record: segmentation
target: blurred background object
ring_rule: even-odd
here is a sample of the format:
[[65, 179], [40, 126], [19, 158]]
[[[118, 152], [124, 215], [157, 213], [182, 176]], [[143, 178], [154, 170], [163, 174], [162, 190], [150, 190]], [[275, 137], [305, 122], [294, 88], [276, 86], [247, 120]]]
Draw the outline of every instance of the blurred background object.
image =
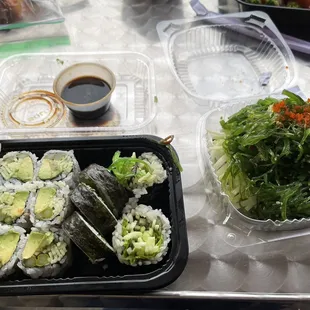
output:
[[64, 17], [56, 0], [41, 1], [39, 0], [0, 0], [0, 30], [7, 29], [21, 28], [33, 25], [47, 23], [59, 23], [64, 21]]

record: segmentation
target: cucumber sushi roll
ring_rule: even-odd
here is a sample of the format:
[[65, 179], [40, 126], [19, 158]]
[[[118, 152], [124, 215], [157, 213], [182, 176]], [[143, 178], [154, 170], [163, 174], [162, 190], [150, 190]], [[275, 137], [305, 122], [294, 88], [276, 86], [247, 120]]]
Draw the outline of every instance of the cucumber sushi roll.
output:
[[113, 247], [117, 254], [118, 259], [122, 263], [133, 266], [156, 264], [162, 260], [167, 253], [170, 241], [171, 227], [168, 219], [160, 210], [154, 209], [150, 206], [140, 204], [136, 206], [131, 205], [127, 205], [125, 209], [122, 218], [118, 222], [113, 233], [112, 242]]
[[30, 219], [33, 225], [34, 226], [39, 228], [57, 225], [60, 225], [67, 216], [71, 213], [72, 209], [72, 205], [69, 196], [70, 191], [69, 186], [62, 182], [37, 182], [37, 191], [31, 195], [30, 202]]
[[2, 184], [6, 182], [17, 184], [33, 181], [34, 177], [34, 172], [36, 168], [37, 162], [37, 158], [34, 154], [24, 151], [19, 152], [10, 152], [3, 156], [0, 160], [0, 173]]
[[117, 220], [113, 214], [104, 202], [99, 196], [94, 189], [84, 183], [80, 183], [71, 194], [71, 200], [74, 204], [91, 224], [92, 224], [97, 231], [103, 235], [106, 235], [112, 232], [117, 222]]
[[31, 190], [34, 190], [34, 185], [30, 184], [20, 185], [7, 184], [0, 187], [0, 224], [6, 224], [10, 225], [15, 224], [24, 228], [28, 228], [30, 224], [29, 217], [29, 211], [28, 204]]
[[25, 246], [19, 256], [18, 266], [24, 273], [32, 278], [43, 278], [59, 276], [67, 268], [70, 263], [70, 241], [61, 230], [55, 228], [43, 229], [32, 228], [31, 232], [27, 237]]
[[23, 228], [16, 226], [0, 225], [0, 279], [5, 277], [13, 273], [14, 273], [18, 258], [19, 253], [24, 246], [25, 242], [25, 231]]
[[108, 208], [109, 208], [116, 218], [119, 218], [128, 200], [128, 194], [126, 190], [118, 181], [115, 176], [110, 173], [109, 170], [97, 164], [92, 164], [81, 172], [79, 178], [79, 182], [86, 184], [95, 189], [97, 193], [101, 198]]
[[142, 195], [147, 194], [147, 188], [151, 187], [155, 184], [160, 184], [164, 182], [167, 177], [166, 171], [163, 167], [162, 162], [157, 156], [152, 153], [144, 153], [137, 158], [135, 152], [133, 153], [131, 157], [120, 157], [121, 154], [118, 150], [114, 155], [112, 159], [112, 163], [108, 169], [115, 175], [117, 179], [126, 189], [131, 190], [134, 194], [136, 198], [140, 198]]
[[105, 260], [109, 256], [115, 253], [113, 249], [105, 239], [76, 211], [67, 219], [66, 219], [62, 226], [64, 231], [76, 245], [80, 248], [93, 264], [101, 262]]
[[68, 184], [69, 188], [73, 188], [77, 180], [80, 170], [79, 165], [74, 155], [74, 152], [72, 151], [50, 150], [44, 154], [43, 158], [38, 162], [38, 168], [37, 179], [41, 181], [62, 181]]

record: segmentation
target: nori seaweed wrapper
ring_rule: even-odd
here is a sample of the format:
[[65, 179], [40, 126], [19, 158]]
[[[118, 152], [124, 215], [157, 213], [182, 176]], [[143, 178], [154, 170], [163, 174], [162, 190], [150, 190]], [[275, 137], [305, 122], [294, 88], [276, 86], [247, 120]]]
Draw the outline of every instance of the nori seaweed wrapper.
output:
[[117, 181], [116, 177], [111, 174], [107, 169], [97, 164], [91, 164], [88, 168], [84, 169], [80, 174], [79, 181], [86, 184], [95, 189], [98, 195], [102, 198], [104, 202], [107, 206], [118, 219], [125, 205], [128, 200], [128, 194], [125, 188]]
[[103, 235], [107, 235], [113, 231], [116, 224], [117, 220], [113, 214], [101, 198], [97, 194], [95, 190], [89, 186], [83, 183], [80, 183], [71, 194], [71, 200], [74, 204], [93, 226]]
[[79, 213], [75, 211], [63, 224], [62, 227], [64, 231], [68, 236], [88, 257], [93, 264], [101, 262], [107, 257], [114, 253], [113, 249], [105, 239], [84, 219]]

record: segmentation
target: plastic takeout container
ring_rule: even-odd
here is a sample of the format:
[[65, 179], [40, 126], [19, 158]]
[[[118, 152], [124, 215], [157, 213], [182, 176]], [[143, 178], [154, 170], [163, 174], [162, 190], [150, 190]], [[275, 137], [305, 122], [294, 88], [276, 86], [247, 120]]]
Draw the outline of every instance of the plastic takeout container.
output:
[[[239, 111], [244, 107], [251, 104], [255, 104], [261, 97], [251, 98], [232, 105], [228, 105], [214, 109], [204, 115], [200, 120], [198, 125], [197, 144], [197, 154], [199, 161], [199, 165], [205, 180], [206, 187], [220, 195], [220, 200], [223, 208], [226, 208], [226, 217], [225, 222], [228, 224], [232, 216], [234, 224], [238, 221], [237, 225], [241, 228], [243, 227], [248, 230], [262, 230], [266, 231], [289, 230], [301, 229], [310, 227], [310, 218], [308, 218], [280, 221], [274, 221], [270, 219], [264, 221], [250, 218], [240, 212], [230, 201], [229, 196], [222, 191], [221, 182], [220, 182], [213, 166], [214, 164], [211, 159], [209, 149], [212, 145], [212, 137], [210, 132], [221, 132], [221, 128], [220, 121], [222, 117], [225, 121], [230, 116]], [[275, 96], [273, 97], [281, 99], [285, 96]]]
[[310, 9], [301, 8], [297, 8], [281, 6], [275, 6], [259, 4], [249, 3], [245, 1], [241, 0], [235, 0], [239, 3], [239, 8], [243, 11], [252, 11], [259, 10], [264, 12], [268, 14], [273, 21], [281, 32], [306, 40], [310, 39], [309, 33], [306, 29], [310, 28], [310, 19], [309, 17], [310, 13]]
[[[144, 133], [144, 130], [154, 118], [156, 113], [155, 78], [153, 64], [149, 58], [141, 53], [129, 52], [110, 52], [86, 53], [43, 53], [23, 54], [12, 56], [0, 63], [0, 139], [47, 137], [57, 137], [99, 135], [110, 133], [118, 134], [131, 133]], [[46, 97], [45, 91], [53, 92], [53, 83], [56, 76], [67, 67], [82, 62], [88, 62], [101, 64], [107, 66], [116, 76], [116, 86], [112, 96], [110, 109], [99, 119], [87, 121], [74, 118], [63, 102]], [[43, 93], [30, 96], [28, 92], [41, 90]]]
[[[87, 63], [83, 62], [66, 68], [65, 70], [61, 71], [54, 81], [53, 86], [54, 93], [58, 99], [66, 105], [73, 115], [79, 118], [86, 119], [95, 119], [103, 115], [110, 107], [110, 103], [111, 97], [115, 88], [116, 81], [114, 73], [107, 67], [96, 63]], [[90, 102], [86, 104], [80, 104], [73, 102], [69, 102], [62, 98], [62, 92], [67, 85], [72, 81], [87, 76], [96, 77], [104, 81], [109, 85], [110, 89], [108, 93], [105, 96], [98, 100]]]
[[236, 102], [248, 97], [265, 95], [278, 92], [287, 87], [295, 80], [296, 70], [292, 53], [271, 19], [265, 14], [261, 12], [248, 12], [199, 18], [192, 20], [176, 20], [159, 22], [157, 29], [170, 67], [176, 78], [183, 88], [198, 104], [212, 106]]
[[172, 158], [170, 151], [166, 146], [159, 143], [159, 137], [147, 136], [122, 136], [101, 138], [97, 137], [62, 139], [38, 139], [28, 142], [21, 140], [9, 140], [1, 143], [1, 156], [10, 151], [24, 150], [33, 152], [38, 156], [42, 156], [44, 152], [51, 149], [68, 150], [73, 150], [82, 170], [93, 163], [105, 166], [109, 166], [115, 151], [120, 150], [123, 156], [130, 156], [134, 150], [138, 155], [144, 152], [152, 152], [160, 158], [167, 173], [167, 179], [157, 190], [153, 192], [148, 202], [154, 209], [161, 209], [171, 222], [171, 241], [169, 245], [169, 251], [162, 261], [155, 265], [132, 267], [119, 263], [116, 256], [103, 262], [109, 267], [105, 269], [102, 264], [92, 265], [86, 256], [73, 244], [73, 264], [65, 273], [62, 278], [33, 280], [17, 274], [10, 280], [0, 280], [0, 295], [52, 294], [58, 293], [108, 291], [118, 293], [126, 291], [146, 291], [161, 288], [173, 282], [182, 272], [186, 264], [188, 255], [188, 245], [180, 171], [176, 167]]

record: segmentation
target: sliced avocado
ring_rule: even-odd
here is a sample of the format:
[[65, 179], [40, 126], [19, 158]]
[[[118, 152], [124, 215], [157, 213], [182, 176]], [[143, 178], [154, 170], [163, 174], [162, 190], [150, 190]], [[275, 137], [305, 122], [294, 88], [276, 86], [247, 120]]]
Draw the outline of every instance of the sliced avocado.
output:
[[11, 193], [5, 192], [1, 194], [0, 195], [0, 205], [4, 205], [0, 210], [0, 221], [2, 221], [8, 224], [11, 224], [24, 213], [25, 208], [27, 199], [28, 199], [29, 193], [30, 192], [23, 191], [21, 192]]
[[17, 232], [13, 231], [10, 231], [0, 236], [0, 268], [4, 265], [9, 262], [16, 249], [20, 236]]
[[36, 263], [36, 259], [33, 255], [32, 257], [23, 261], [24, 266], [28, 268], [32, 268], [35, 267]]
[[7, 192], [4, 192], [0, 194], [0, 204], [11, 205], [13, 204], [14, 198], [15, 195], [11, 193]]
[[4, 160], [3, 160], [2, 164], [0, 168], [0, 172], [4, 179], [7, 180], [12, 179], [10, 178], [15, 178], [23, 182], [27, 182], [32, 180], [33, 179], [34, 169], [32, 159], [27, 155], [25, 156], [20, 156], [16, 158], [8, 158]]
[[54, 239], [54, 236], [52, 232], [43, 233], [35, 231], [32, 231], [29, 236], [25, 247], [23, 251], [22, 257], [24, 261], [25, 260], [30, 259], [35, 253], [40, 251], [52, 243]]
[[70, 156], [65, 155], [61, 153], [61, 156], [55, 156], [52, 158], [43, 158], [41, 164], [38, 175], [41, 180], [50, 180], [55, 178], [61, 174], [63, 173], [67, 173], [67, 174], [71, 172], [73, 168], [73, 162]]
[[45, 187], [47, 188], [41, 188], [38, 192], [34, 210], [35, 214], [38, 219], [48, 219], [52, 217], [53, 215], [53, 202], [57, 192], [55, 188], [49, 187]]
[[36, 266], [41, 267], [45, 266], [50, 264], [50, 259], [48, 254], [39, 254], [36, 260]]

